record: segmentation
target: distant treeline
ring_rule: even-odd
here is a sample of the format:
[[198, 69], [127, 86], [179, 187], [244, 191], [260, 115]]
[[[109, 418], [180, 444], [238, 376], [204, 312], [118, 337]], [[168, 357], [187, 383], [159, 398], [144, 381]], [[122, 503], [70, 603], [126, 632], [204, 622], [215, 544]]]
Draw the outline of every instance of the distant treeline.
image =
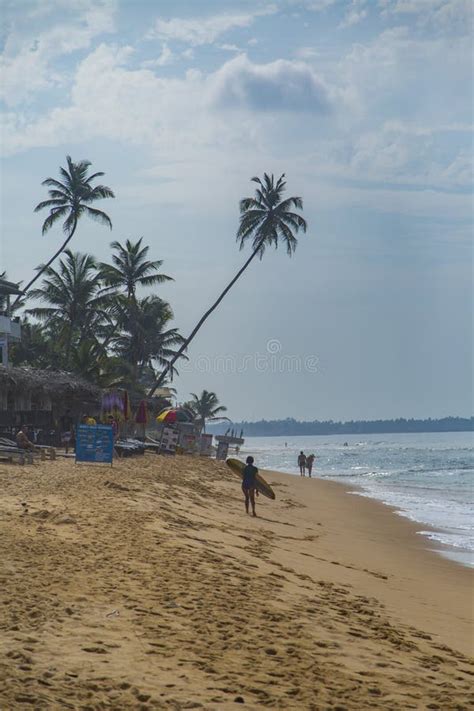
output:
[[[231, 427], [237, 432], [244, 431], [244, 436], [285, 436], [349, 434], [411, 433], [424, 432], [441, 432], [474, 431], [474, 418], [446, 417], [439, 419], [409, 419], [401, 418], [390, 420], [357, 421], [335, 422], [331, 420], [325, 421], [298, 421], [292, 418], [280, 420], [249, 422], [245, 421], [233, 423]], [[209, 431], [215, 434], [223, 434], [230, 426], [225, 423], [209, 426]]]

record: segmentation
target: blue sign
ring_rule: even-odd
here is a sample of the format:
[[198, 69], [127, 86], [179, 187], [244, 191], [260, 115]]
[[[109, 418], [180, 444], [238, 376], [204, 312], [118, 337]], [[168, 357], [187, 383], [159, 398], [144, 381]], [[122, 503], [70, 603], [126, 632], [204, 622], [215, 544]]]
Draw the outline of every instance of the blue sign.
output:
[[76, 462], [112, 463], [113, 459], [114, 439], [114, 435], [112, 426], [106, 425], [81, 425], [77, 426], [76, 439]]

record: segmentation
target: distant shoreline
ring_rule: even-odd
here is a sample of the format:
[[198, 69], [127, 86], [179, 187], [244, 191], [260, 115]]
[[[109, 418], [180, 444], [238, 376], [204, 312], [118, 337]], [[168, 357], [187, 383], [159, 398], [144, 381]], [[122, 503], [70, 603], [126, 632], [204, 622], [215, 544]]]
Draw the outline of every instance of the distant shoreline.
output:
[[[448, 418], [420, 420], [402, 418], [394, 420], [355, 421], [346, 422], [318, 421], [307, 422], [290, 419], [269, 421], [263, 420], [255, 422], [249, 422], [245, 421], [233, 423], [230, 427], [239, 432], [243, 430], [244, 436], [249, 437], [267, 436], [272, 437], [283, 436], [348, 435], [401, 434], [456, 432], [474, 432], [474, 418], [446, 417]], [[209, 426], [209, 432], [213, 434], [223, 434], [229, 427], [229, 423]]]

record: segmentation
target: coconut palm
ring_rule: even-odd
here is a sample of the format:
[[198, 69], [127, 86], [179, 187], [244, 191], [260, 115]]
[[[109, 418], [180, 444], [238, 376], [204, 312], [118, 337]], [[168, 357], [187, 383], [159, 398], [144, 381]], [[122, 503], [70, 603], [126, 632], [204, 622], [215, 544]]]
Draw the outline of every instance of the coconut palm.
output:
[[191, 393], [192, 399], [187, 403], [189, 407], [195, 415], [201, 430], [205, 431], [206, 420], [212, 420], [225, 419], [227, 418], [220, 417], [219, 414], [227, 411], [227, 407], [219, 405], [219, 401], [215, 393], [205, 390], [204, 389], [199, 397], [196, 393]]
[[163, 273], [158, 273], [163, 263], [162, 260], [149, 261], [147, 257], [149, 250], [148, 246], [142, 247], [142, 237], [136, 242], [134, 243], [130, 240], [126, 240], [125, 247], [117, 241], [112, 242], [111, 246], [115, 253], [112, 257], [113, 265], [102, 263], [100, 266], [102, 278], [109, 291], [116, 290], [124, 290], [128, 299], [136, 299], [137, 286], [150, 287], [173, 279]]
[[257, 255], [262, 258], [267, 247], [272, 246], [277, 248], [280, 242], [284, 243], [288, 255], [292, 257], [297, 245], [296, 235], [300, 229], [306, 233], [307, 224], [303, 217], [295, 211], [303, 209], [303, 203], [301, 197], [292, 197], [281, 199], [287, 187], [284, 173], [275, 181], [274, 176], [265, 173], [263, 179], [253, 176], [252, 181], [258, 184], [254, 197], [248, 197], [240, 200], [240, 224], [237, 234], [237, 240], [242, 250], [248, 240], [252, 242], [252, 251], [250, 256], [244, 264], [211, 307], [207, 310], [183, 344], [174, 358], [163, 371], [149, 394], [152, 395], [155, 389], [161, 385], [175, 362], [189, 345], [206, 321]]
[[66, 250], [65, 259], [60, 261], [57, 272], [53, 267], [39, 268], [46, 275], [41, 287], [30, 291], [31, 297], [47, 304], [47, 306], [40, 306], [27, 310], [30, 314], [47, 324], [49, 329], [55, 333], [58, 343], [64, 350], [64, 362], [66, 369], [70, 364], [72, 346], [92, 337], [96, 328], [104, 318], [104, 299], [99, 293], [100, 277], [96, 262], [91, 255], [76, 253]]
[[11, 344], [11, 361], [12, 365], [29, 365], [39, 368], [46, 368], [50, 367], [56, 363], [55, 354], [53, 351], [53, 343], [42, 324], [33, 323], [24, 317], [21, 322], [21, 341]]
[[124, 295], [115, 295], [112, 312], [121, 331], [112, 341], [114, 352], [128, 362], [135, 370], [138, 381], [145, 369], [153, 369], [155, 362], [161, 368], [165, 367], [176, 354], [176, 347], [181, 345], [184, 340], [176, 328], [169, 328], [169, 324], [173, 317], [173, 313], [169, 304], [155, 295], [136, 300], [132, 302]]
[[63, 220], [63, 231], [66, 235], [66, 239], [48, 262], [40, 267], [36, 275], [27, 285], [23, 291], [25, 295], [32, 286], [66, 248], [75, 233], [80, 217], [85, 214], [112, 229], [112, 222], [106, 213], [89, 205], [99, 200], [115, 197], [113, 191], [105, 185], [92, 186], [91, 183], [97, 178], [103, 176], [104, 172], [98, 172], [88, 175], [89, 169], [91, 165], [90, 161], [84, 160], [74, 163], [70, 156], [66, 156], [67, 168], [60, 167], [61, 181], [49, 177], [41, 183], [49, 188], [49, 199], [41, 202], [35, 207], [35, 212], [48, 208], [50, 212], [43, 224], [42, 229], [43, 236], [58, 220]]

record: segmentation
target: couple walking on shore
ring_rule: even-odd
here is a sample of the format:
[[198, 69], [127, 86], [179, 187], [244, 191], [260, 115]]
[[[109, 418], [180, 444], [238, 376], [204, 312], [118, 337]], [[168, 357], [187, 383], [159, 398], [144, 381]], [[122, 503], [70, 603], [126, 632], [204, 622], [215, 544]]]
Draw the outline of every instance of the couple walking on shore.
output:
[[315, 455], [313, 454], [306, 456], [302, 450], [298, 457], [298, 464], [300, 471], [300, 476], [305, 476], [305, 471], [307, 468], [310, 479], [311, 478], [313, 465], [315, 459]]

